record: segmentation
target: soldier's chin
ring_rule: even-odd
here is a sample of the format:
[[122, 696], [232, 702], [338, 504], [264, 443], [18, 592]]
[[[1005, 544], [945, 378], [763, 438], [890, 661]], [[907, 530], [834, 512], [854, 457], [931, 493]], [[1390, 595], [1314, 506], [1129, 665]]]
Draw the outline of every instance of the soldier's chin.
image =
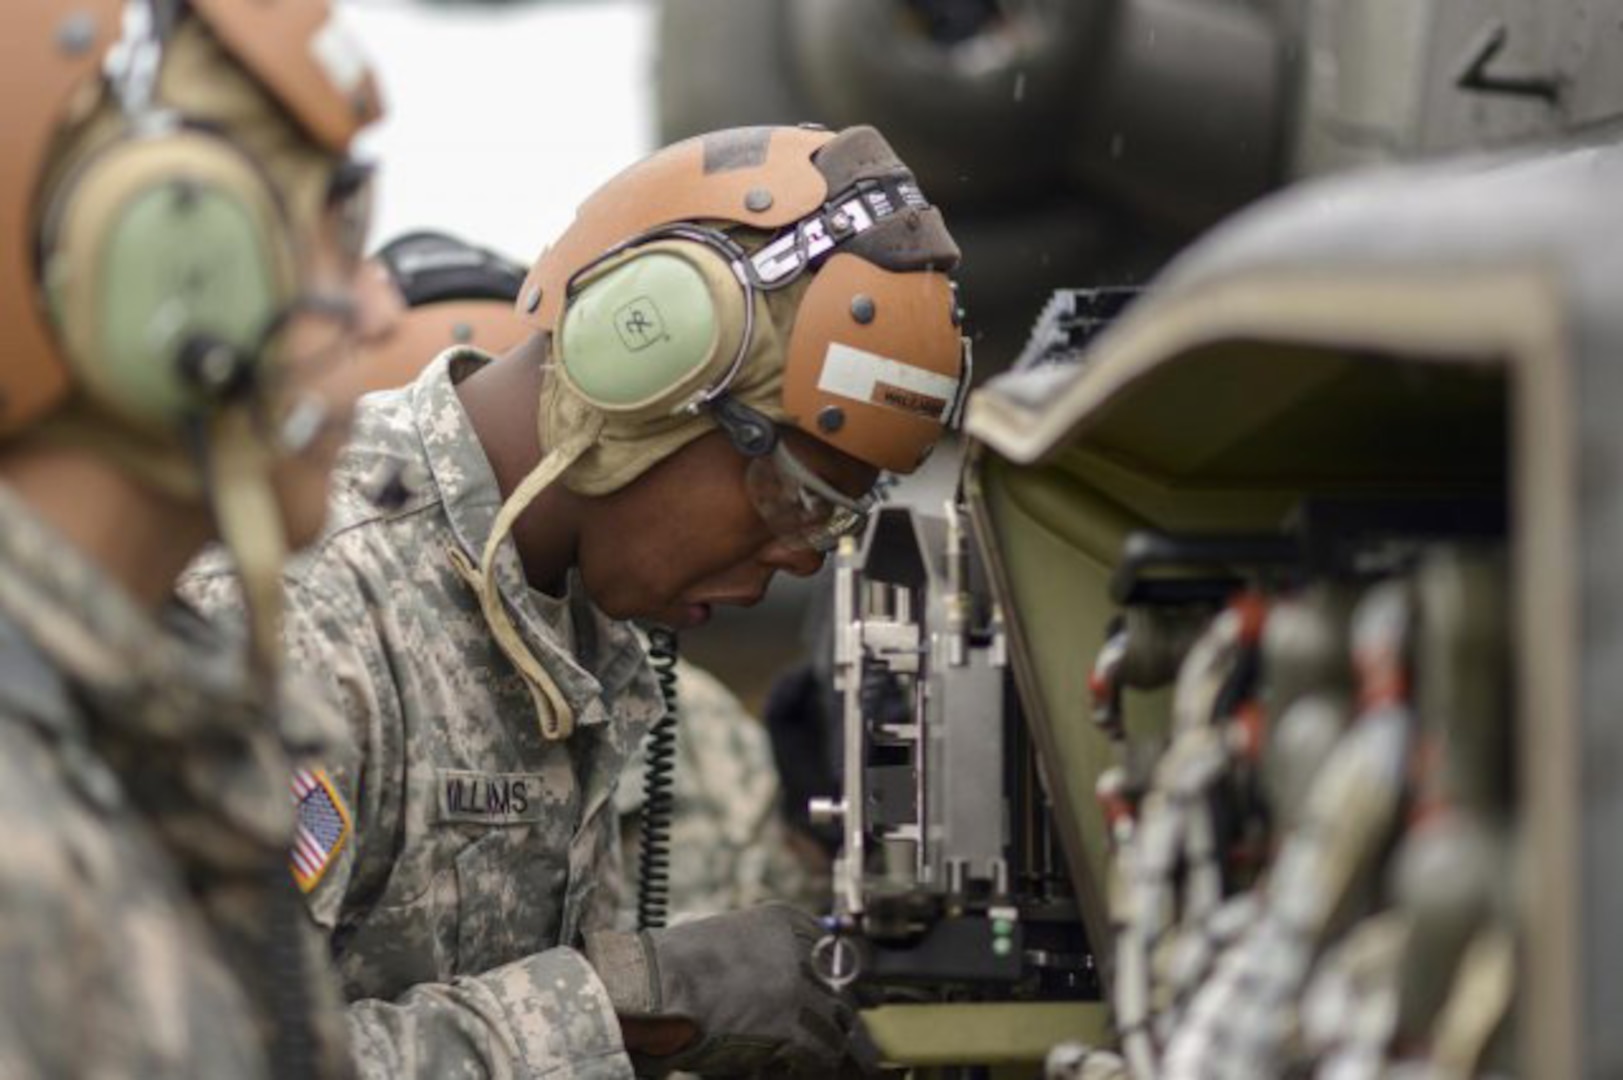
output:
[[694, 602], [674, 605], [643, 621], [655, 625], [661, 625], [677, 630], [694, 629], [708, 622], [711, 617], [712, 609], [710, 604]]

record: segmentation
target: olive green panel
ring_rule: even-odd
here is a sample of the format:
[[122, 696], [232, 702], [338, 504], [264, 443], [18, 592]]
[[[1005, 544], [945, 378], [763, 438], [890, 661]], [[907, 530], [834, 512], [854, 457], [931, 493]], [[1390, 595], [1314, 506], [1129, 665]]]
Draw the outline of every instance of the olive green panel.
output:
[[[968, 477], [971, 503], [1008, 624], [1017, 683], [1043, 764], [1046, 783], [1089, 939], [1099, 943], [1111, 941], [1106, 894], [1108, 846], [1104, 823], [1093, 797], [1098, 774], [1113, 763], [1111, 743], [1090, 719], [1087, 676], [1114, 608], [1107, 591], [1110, 569], [1128, 534], [1144, 525], [1058, 469], [1020, 470], [980, 449]], [[1098, 957], [1108, 970], [1108, 950]]]
[[1504, 471], [1509, 438], [1503, 369], [1461, 365], [1399, 363], [1388, 358], [1285, 345], [1230, 342], [1191, 351], [1127, 387], [1091, 421], [1084, 442], [1097, 453], [1164, 485], [1247, 488], [1264, 486], [1310, 489], [1478, 484], [1496, 486]]
[[1111, 1037], [1106, 1006], [1096, 1002], [1020, 1002], [1012, 1003], [969, 1003], [885, 1006], [863, 1011], [863, 1022], [887, 1065], [914, 1066], [1040, 1064], [1052, 1046], [1065, 1041], [1078, 1041], [1096, 1046], [1107, 1044]]
[[[1084, 445], [1073, 445], [1060, 452], [1047, 464], [1050, 469], [1059, 470], [1098, 493], [1102, 497], [1128, 508], [1154, 527], [1171, 531], [1208, 532], [1262, 530], [1278, 526], [1300, 499], [1300, 490], [1287, 486], [1259, 486], [1255, 488], [1207, 487], [1191, 483], [1170, 484], [1150, 479], [1120, 461]], [[1109, 560], [1113, 565], [1119, 555], [1119, 550]]]
[[[969, 457], [966, 489], [1010, 630], [1014, 671], [1039, 751], [1088, 932], [1094, 942], [1110, 941], [1105, 890], [1108, 862], [1105, 826], [1093, 795], [1099, 773], [1115, 763], [1115, 750], [1092, 722], [1087, 677], [1115, 608], [1106, 590], [1128, 534], [1141, 527], [1205, 532], [1277, 529], [1305, 494], [1499, 491], [1506, 466], [1509, 421], [1504, 370], [1490, 367], [1397, 362], [1385, 357], [1240, 343], [1182, 354], [1127, 386], [1099, 409], [1074, 441], [1037, 466], [1015, 466], [978, 444]], [[1159, 739], [1166, 732], [1168, 694], [1128, 693], [1126, 727], [1132, 741]], [[1098, 957], [1108, 979], [1110, 955]]]

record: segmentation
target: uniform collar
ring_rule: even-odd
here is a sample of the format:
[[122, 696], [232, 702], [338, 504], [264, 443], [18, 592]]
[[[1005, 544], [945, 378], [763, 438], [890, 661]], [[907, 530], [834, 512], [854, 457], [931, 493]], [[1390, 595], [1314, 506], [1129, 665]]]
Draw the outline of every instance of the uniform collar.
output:
[[[542, 596], [528, 585], [514, 542], [509, 536], [497, 549], [494, 577], [498, 592], [507, 604], [523, 637], [566, 697], [580, 725], [600, 724], [609, 717], [606, 703], [618, 699], [645, 668], [644, 652], [628, 624], [607, 617], [589, 601], [572, 570], [567, 603]], [[455, 390], [455, 385], [492, 361], [493, 357], [476, 348], [458, 347], [441, 354], [408, 389], [410, 406], [424, 450], [424, 458], [458, 546], [476, 565], [503, 499], [489, 461]], [[576, 643], [574, 654], [564, 646], [554, 621], [572, 617]]]

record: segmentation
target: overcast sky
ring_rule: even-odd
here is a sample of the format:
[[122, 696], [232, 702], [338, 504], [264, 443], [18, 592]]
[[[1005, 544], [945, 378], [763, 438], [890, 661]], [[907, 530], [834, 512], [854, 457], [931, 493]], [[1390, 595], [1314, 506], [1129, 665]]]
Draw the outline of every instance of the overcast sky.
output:
[[389, 115], [365, 145], [381, 166], [373, 247], [409, 229], [431, 227], [454, 232], [527, 263], [568, 223], [577, 204], [600, 183], [650, 150], [655, 136], [651, 99], [653, 4], [644, 0], [586, 0], [506, 7], [427, 7], [405, 0], [348, 0], [344, 16], [372, 58], [384, 84]]

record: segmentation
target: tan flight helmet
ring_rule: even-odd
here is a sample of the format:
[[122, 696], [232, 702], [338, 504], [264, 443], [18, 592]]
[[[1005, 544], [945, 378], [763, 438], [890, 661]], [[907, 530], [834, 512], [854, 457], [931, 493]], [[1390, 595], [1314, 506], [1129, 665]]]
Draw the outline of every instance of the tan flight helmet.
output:
[[568, 734], [569, 713], [545, 672], [524, 647], [493, 589], [494, 554], [519, 512], [555, 480], [589, 496], [613, 492], [694, 439], [718, 427], [749, 458], [774, 453], [780, 426], [792, 427], [882, 471], [914, 471], [957, 415], [968, 384], [967, 353], [951, 271], [960, 251], [904, 163], [873, 128], [754, 127], [715, 132], [669, 146], [614, 177], [583, 203], [570, 226], [530, 269], [517, 310], [530, 326], [550, 336], [550, 374], [543, 383], [539, 422], [545, 455], [502, 507], [478, 568], [463, 566], [499, 642], [531, 685], [547, 735]]
[[494, 355], [504, 353], [535, 333], [512, 310], [527, 269], [500, 255], [443, 232], [425, 230], [404, 234], [381, 246], [369, 262], [363, 288], [377, 292], [370, 307], [388, 312], [382, 331], [360, 351], [348, 384], [354, 393], [369, 393], [410, 383], [439, 353], [454, 346], [474, 346]]
[[351, 316], [339, 298], [308, 296], [299, 281], [300, 241], [330, 215], [352, 225], [366, 173], [343, 157], [352, 136], [381, 111], [370, 70], [336, 24], [327, 0], [14, 0], [0, 8], [0, 67], [12, 90], [0, 99], [8, 152], [0, 160], [0, 317], [8, 361], [0, 369], [0, 438], [83, 444], [172, 498], [210, 501], [220, 536], [237, 557], [249, 602], [255, 673], [268, 679], [276, 646], [277, 580], [286, 539], [269, 479], [276, 457], [298, 450], [299, 409], [285, 399], [282, 362], [272, 343], [293, 315], [330, 304], [335, 322]]

